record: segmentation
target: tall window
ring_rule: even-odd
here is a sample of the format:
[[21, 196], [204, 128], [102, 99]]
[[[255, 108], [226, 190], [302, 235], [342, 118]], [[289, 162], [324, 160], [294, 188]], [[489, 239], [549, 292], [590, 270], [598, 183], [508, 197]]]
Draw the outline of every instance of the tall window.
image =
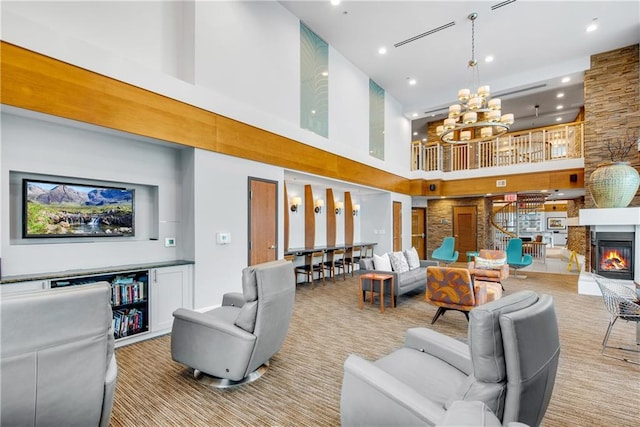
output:
[[371, 79], [369, 81], [369, 152], [371, 156], [384, 161], [384, 106], [385, 94], [384, 90]]
[[308, 129], [321, 136], [328, 138], [328, 44], [300, 22], [300, 69], [301, 83], [300, 124], [301, 128]]

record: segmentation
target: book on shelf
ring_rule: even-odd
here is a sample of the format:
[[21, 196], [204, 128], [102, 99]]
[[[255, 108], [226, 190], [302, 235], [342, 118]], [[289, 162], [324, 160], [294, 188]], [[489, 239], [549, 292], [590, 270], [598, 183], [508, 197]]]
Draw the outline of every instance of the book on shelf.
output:
[[114, 311], [113, 316], [113, 322], [114, 336], [116, 339], [136, 334], [145, 330], [145, 326], [144, 311], [133, 308], [131, 309], [123, 309]]

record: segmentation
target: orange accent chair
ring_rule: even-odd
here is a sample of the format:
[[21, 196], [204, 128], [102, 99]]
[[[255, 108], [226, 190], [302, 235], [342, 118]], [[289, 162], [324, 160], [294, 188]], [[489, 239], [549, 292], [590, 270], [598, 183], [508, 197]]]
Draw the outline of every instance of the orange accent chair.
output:
[[[478, 256], [475, 257], [474, 260], [468, 263], [468, 268], [470, 272], [476, 280], [496, 282], [500, 283], [505, 279], [509, 277], [509, 266], [506, 261], [507, 256], [505, 251], [485, 249], [481, 249]], [[492, 265], [492, 262], [497, 260], [503, 260], [502, 265]], [[482, 260], [477, 260], [478, 257]], [[489, 260], [486, 263], [485, 260]]]
[[[432, 324], [442, 315], [448, 310], [462, 311], [469, 320], [469, 311], [475, 307], [489, 301], [487, 288], [495, 284], [489, 282], [479, 281], [474, 282], [473, 278], [469, 270], [464, 268], [429, 266], [427, 269], [427, 282], [426, 299], [429, 303], [438, 307], [437, 311], [430, 324]], [[500, 297], [502, 293], [500, 292], [496, 299]]]

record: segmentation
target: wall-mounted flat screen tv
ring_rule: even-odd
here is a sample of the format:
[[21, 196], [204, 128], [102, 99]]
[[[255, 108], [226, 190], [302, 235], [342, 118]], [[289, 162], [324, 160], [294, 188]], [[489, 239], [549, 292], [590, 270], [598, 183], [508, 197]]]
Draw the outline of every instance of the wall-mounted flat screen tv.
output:
[[76, 237], [111, 237], [134, 236], [134, 190], [122, 188], [30, 179], [23, 179], [23, 238]]

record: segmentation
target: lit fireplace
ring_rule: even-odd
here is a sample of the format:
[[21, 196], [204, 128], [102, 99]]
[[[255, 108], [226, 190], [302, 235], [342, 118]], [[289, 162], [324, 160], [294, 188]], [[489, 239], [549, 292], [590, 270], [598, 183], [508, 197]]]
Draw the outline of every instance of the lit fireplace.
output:
[[591, 238], [592, 252], [591, 250], [592, 260], [591, 265], [594, 273], [607, 277], [616, 279], [633, 280], [633, 261], [634, 233], [630, 232], [593, 232]]
[[615, 249], [611, 250], [604, 250], [602, 258], [600, 264], [600, 270], [607, 271], [621, 271], [628, 270], [629, 263], [626, 256], [624, 254], [625, 251]]

